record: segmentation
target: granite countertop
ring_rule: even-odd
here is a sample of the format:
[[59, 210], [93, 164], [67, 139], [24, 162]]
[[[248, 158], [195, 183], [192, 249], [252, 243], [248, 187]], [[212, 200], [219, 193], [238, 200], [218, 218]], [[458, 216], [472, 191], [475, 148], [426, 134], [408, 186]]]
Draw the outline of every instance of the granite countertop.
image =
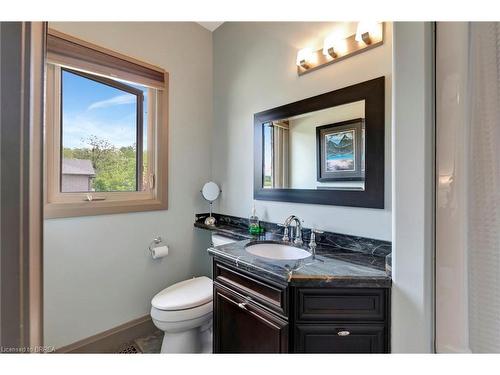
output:
[[[245, 250], [245, 246], [261, 241], [272, 241], [281, 242], [281, 236], [276, 233], [268, 232], [259, 236], [251, 236], [245, 227], [220, 223], [215, 226], [208, 226], [198, 220], [194, 225], [199, 228], [210, 230], [238, 240], [237, 242], [210, 248], [208, 250], [209, 254], [217, 259], [262, 277], [269, 278], [278, 282], [294, 285], [317, 287], [322, 286], [357, 287], [391, 287], [391, 275], [386, 271], [385, 256], [375, 255], [371, 253], [364, 253], [322, 243], [318, 243], [316, 251], [316, 260], [311, 257], [299, 260], [279, 260], [269, 259], [253, 255]], [[301, 248], [308, 250], [307, 241], [303, 240], [305, 245]]]
[[228, 237], [241, 240], [246, 239], [251, 239], [255, 237], [249, 233], [247, 228], [240, 227], [232, 225], [223, 224], [219, 223], [215, 226], [211, 226], [207, 225], [202, 222], [196, 221], [194, 224], [195, 227], [212, 231]]

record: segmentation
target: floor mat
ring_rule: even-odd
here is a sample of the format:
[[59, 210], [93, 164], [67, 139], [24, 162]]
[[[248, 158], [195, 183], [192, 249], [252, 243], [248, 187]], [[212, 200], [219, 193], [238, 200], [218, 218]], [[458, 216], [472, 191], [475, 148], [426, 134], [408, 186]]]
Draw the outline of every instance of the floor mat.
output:
[[119, 349], [118, 353], [121, 354], [137, 354], [141, 353], [139, 348], [138, 348], [136, 344], [132, 343], [131, 343]]

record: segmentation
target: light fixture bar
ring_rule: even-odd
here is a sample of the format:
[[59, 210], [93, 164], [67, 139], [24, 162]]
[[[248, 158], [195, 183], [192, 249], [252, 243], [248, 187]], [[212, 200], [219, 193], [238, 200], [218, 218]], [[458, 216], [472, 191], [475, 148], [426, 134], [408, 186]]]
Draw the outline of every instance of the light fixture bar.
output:
[[369, 32], [365, 32], [359, 35], [362, 37], [356, 41], [356, 33], [342, 40], [343, 48], [340, 50], [334, 47], [337, 44], [329, 45], [325, 44], [323, 48], [316, 51], [311, 51], [305, 48], [298, 52], [297, 61], [297, 72], [299, 76], [303, 75], [329, 65], [343, 60], [347, 58], [370, 50], [379, 46], [383, 45], [385, 32], [385, 23], [380, 23], [381, 33], [372, 34]]

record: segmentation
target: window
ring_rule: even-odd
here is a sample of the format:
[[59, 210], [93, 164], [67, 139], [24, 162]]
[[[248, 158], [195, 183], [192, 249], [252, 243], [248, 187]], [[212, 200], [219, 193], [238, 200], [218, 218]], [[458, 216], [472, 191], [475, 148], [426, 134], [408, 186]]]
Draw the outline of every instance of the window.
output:
[[167, 74], [162, 70], [54, 31], [50, 29], [48, 38], [46, 114], [46, 174], [45, 211], [46, 217], [62, 217], [163, 209], [167, 208], [166, 188], [167, 184]]
[[264, 164], [263, 169], [263, 188], [274, 188], [273, 179], [273, 162], [272, 158], [273, 138], [273, 129], [272, 122], [270, 122], [263, 125], [263, 131], [264, 156], [263, 161]]
[[147, 112], [143, 113], [143, 103], [147, 95], [147, 88], [139, 86], [134, 87], [126, 84], [71, 70], [54, 68], [61, 77], [61, 165], [60, 172], [61, 192], [100, 192], [123, 191], [143, 191], [148, 189], [143, 170], [147, 170], [147, 156], [142, 154], [148, 150], [143, 144], [143, 119], [147, 119]]

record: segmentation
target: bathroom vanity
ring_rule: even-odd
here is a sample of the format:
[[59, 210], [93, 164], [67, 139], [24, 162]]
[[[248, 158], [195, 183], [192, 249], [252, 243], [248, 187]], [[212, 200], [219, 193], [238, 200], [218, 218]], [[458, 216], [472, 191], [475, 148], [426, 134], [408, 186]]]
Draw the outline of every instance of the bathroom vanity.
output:
[[386, 288], [361, 288], [345, 286], [340, 287], [320, 285], [312, 286], [305, 286], [274, 282], [269, 278], [259, 277], [252, 273], [243, 271], [220, 260], [213, 261], [214, 282], [214, 348], [214, 353], [383, 353], [389, 352], [389, 322], [390, 290]]
[[[270, 259], [255, 255], [246, 250], [253, 244], [269, 243], [282, 244], [277, 225], [270, 223], [263, 224], [268, 227], [265, 234], [257, 237], [245, 233], [244, 220], [232, 217], [219, 217], [219, 224], [214, 227], [207, 227], [197, 221], [194, 226], [212, 230], [227, 236], [236, 236], [237, 242], [209, 248], [209, 252], [213, 259], [214, 296], [213, 353], [388, 353], [390, 349], [390, 296], [391, 278], [385, 267], [385, 256], [390, 249], [391, 243], [330, 233], [323, 234], [319, 240], [316, 259], [308, 258], [293, 260]], [[362, 246], [367, 252], [359, 251]], [[309, 230], [305, 229], [305, 239]]]

